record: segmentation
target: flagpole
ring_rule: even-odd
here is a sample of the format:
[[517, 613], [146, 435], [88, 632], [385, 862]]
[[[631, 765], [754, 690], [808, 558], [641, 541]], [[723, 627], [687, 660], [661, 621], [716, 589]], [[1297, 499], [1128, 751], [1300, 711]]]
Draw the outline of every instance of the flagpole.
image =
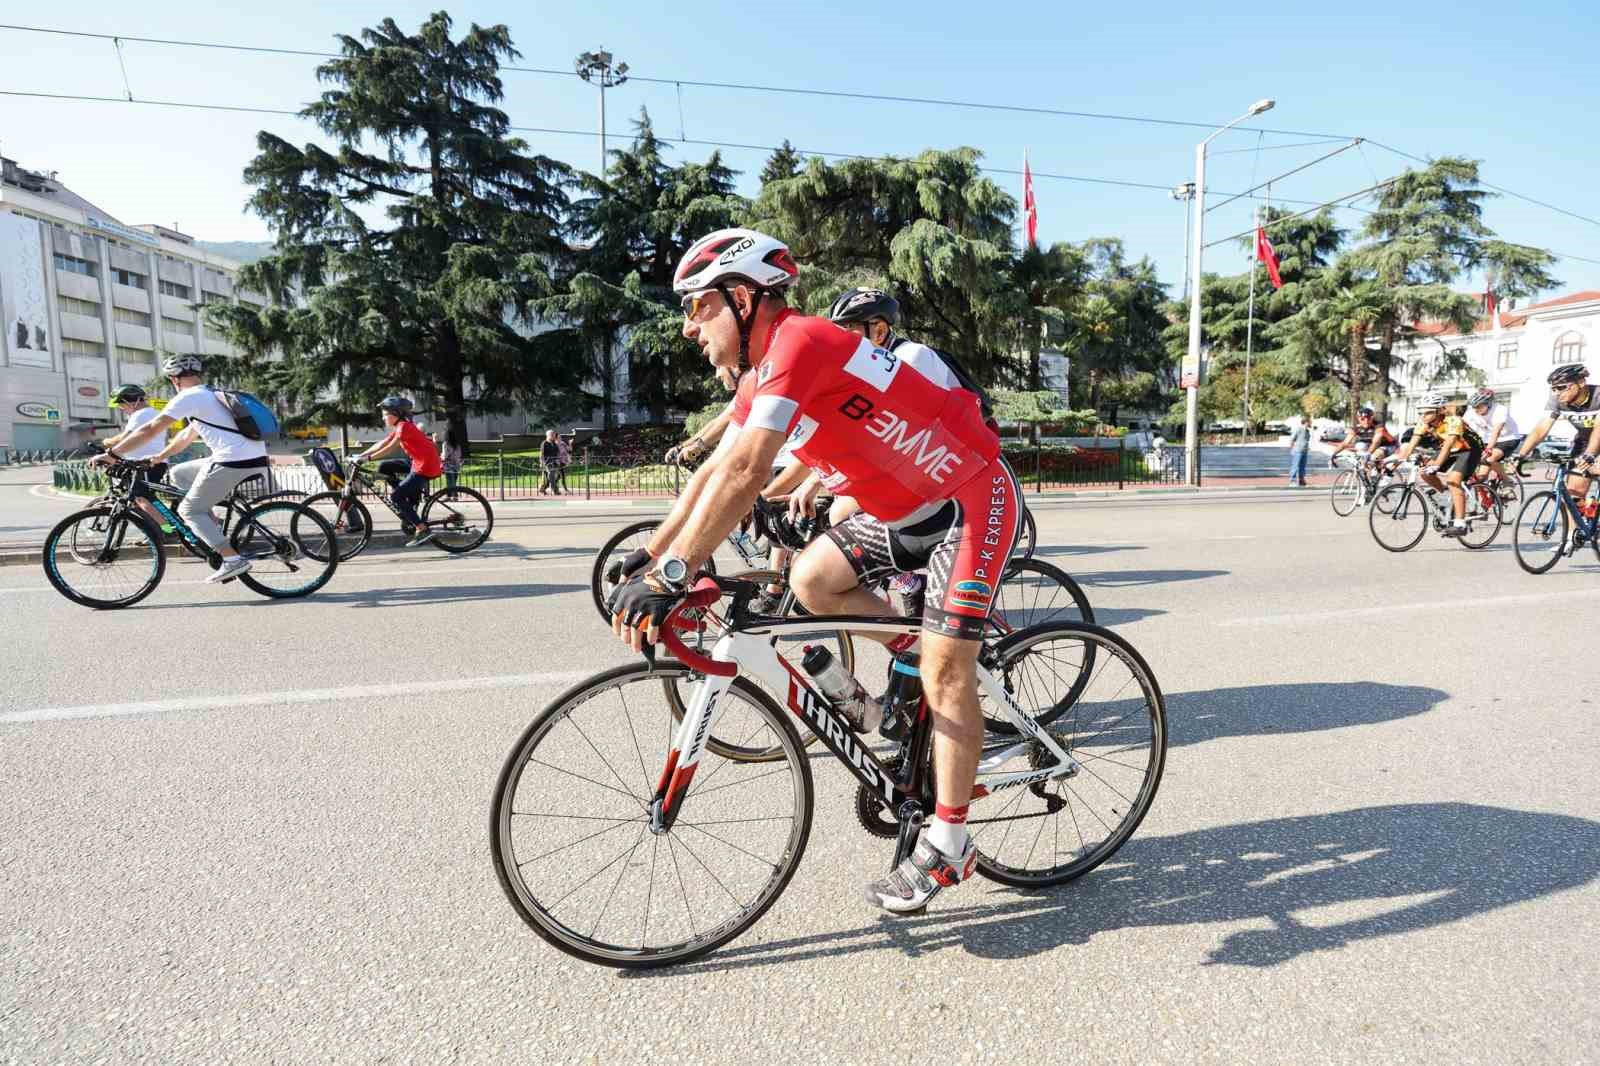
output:
[[1256, 274], [1256, 266], [1260, 258], [1259, 234], [1260, 230], [1260, 208], [1256, 207], [1253, 215], [1257, 234], [1252, 238], [1252, 249], [1247, 318], [1247, 343], [1244, 386], [1244, 411], [1245, 427], [1242, 436], [1251, 433], [1250, 400], [1251, 366], [1253, 343], [1253, 330]]

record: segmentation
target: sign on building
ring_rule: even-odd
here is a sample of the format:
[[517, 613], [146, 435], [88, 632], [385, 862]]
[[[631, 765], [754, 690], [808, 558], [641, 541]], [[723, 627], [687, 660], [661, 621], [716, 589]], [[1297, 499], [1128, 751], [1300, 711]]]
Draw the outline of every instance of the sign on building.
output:
[[8, 212], [0, 214], [0, 312], [3, 340], [0, 344], [8, 354], [10, 365], [51, 369], [54, 364], [52, 353], [53, 345], [46, 299], [42, 231], [36, 220]]

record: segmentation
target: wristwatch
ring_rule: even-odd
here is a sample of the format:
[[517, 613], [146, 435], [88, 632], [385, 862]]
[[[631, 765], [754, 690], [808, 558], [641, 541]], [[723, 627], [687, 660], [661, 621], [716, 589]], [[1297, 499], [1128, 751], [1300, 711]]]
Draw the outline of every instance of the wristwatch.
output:
[[658, 560], [655, 572], [661, 583], [673, 592], [682, 592], [686, 588], [688, 579], [688, 566], [683, 558], [673, 555], [665, 555]]

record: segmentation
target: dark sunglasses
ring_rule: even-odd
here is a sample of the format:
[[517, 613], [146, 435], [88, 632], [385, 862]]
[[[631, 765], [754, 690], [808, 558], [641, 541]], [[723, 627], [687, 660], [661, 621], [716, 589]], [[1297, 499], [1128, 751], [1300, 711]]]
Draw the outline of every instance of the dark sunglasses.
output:
[[692, 320], [696, 318], [704, 305], [707, 298], [710, 294], [707, 290], [685, 295], [679, 302], [686, 319]]

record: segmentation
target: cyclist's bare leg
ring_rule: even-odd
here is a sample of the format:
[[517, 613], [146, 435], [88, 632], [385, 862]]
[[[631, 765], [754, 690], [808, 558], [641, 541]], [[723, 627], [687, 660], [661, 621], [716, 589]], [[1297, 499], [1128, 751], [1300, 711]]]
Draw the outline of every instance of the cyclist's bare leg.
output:
[[1451, 498], [1454, 518], [1458, 520], [1464, 520], [1466, 512], [1466, 496], [1463, 486], [1463, 474], [1458, 471], [1453, 471], [1446, 477]]
[[831, 526], [839, 526], [846, 519], [860, 510], [859, 505], [853, 497], [845, 496], [840, 496], [835, 499], [829, 509], [829, 521]]
[[[802, 605], [812, 614], [853, 614], [871, 616], [889, 616], [896, 613], [890, 603], [861, 587], [854, 570], [837, 544], [829, 537], [820, 537], [804, 549], [795, 559], [790, 575], [790, 585]], [[897, 639], [897, 634], [863, 633], [859, 635], [887, 645]]]
[[921, 672], [926, 696], [934, 721], [933, 759], [938, 803], [949, 808], [965, 808], [971, 799], [984, 733], [982, 714], [978, 699], [976, 665], [982, 641], [962, 639], [924, 630], [921, 636]]

